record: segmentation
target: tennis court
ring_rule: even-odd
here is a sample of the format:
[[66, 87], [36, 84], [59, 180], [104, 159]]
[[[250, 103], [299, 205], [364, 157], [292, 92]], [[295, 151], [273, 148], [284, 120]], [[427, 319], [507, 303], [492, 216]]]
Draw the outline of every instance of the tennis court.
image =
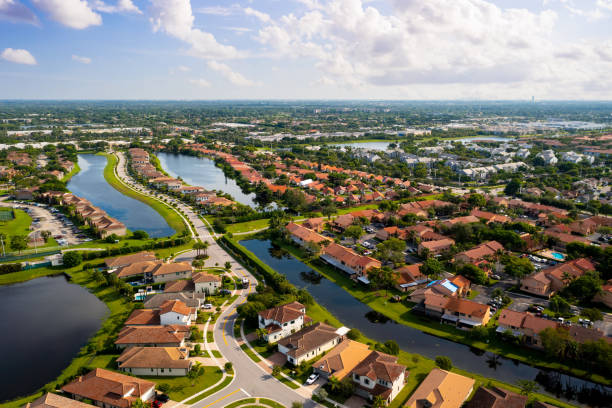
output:
[[13, 220], [15, 218], [13, 209], [9, 208], [0, 208], [0, 222], [5, 222]]

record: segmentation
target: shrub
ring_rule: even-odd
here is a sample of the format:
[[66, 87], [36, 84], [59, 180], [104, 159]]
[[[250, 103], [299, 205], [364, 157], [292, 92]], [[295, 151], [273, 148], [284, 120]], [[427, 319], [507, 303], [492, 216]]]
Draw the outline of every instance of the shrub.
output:
[[147, 232], [142, 230], [137, 230], [133, 232], [133, 238], [136, 239], [142, 240], [150, 238]]
[[453, 366], [452, 361], [449, 357], [445, 356], [438, 356], [435, 358], [435, 362], [438, 367], [444, 370], [451, 370]]
[[590, 320], [593, 321], [603, 320], [603, 315], [601, 311], [599, 309], [593, 308], [586, 308], [581, 311], [581, 316], [585, 317]]
[[77, 251], [70, 251], [63, 254], [63, 263], [65, 267], [70, 268], [74, 267], [78, 265], [83, 261], [83, 257], [81, 253]]
[[158, 390], [163, 393], [165, 393], [169, 392], [171, 387], [170, 384], [166, 383], [160, 383], [158, 386]]
[[358, 329], [354, 328], [351, 328], [347, 334], [347, 337], [352, 340], [356, 340], [361, 337], [362, 334], [361, 333]]

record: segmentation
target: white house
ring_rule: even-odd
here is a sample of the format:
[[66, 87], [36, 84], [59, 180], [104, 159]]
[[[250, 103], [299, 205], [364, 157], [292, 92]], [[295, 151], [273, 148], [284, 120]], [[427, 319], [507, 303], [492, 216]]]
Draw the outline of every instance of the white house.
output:
[[352, 381], [356, 384], [355, 393], [371, 401], [378, 396], [382, 397], [388, 404], [396, 397], [404, 386], [406, 367], [397, 363], [397, 357], [376, 351], [372, 351], [369, 355], [354, 368], [352, 372]]
[[553, 150], [544, 150], [536, 155], [536, 157], [540, 158], [548, 165], [555, 165], [558, 161], [558, 160]]
[[190, 325], [192, 321], [192, 310], [188, 307], [182, 301], [176, 300], [170, 300], [162, 304], [160, 310], [159, 316], [161, 325], [165, 326], [170, 325]]
[[193, 275], [192, 279], [194, 284], [196, 294], [197, 293], [204, 293], [208, 295], [216, 293], [220, 289], [222, 284], [222, 280], [220, 276], [200, 272]]
[[344, 328], [337, 329], [324, 323], [320, 322], [310, 326], [307, 326], [301, 330], [283, 339], [278, 342], [278, 351], [286, 356], [288, 362], [295, 366], [299, 366], [302, 362], [310, 360], [333, 348], [345, 339], [345, 335], [348, 329]]
[[270, 343], [276, 342], [302, 329], [307, 321], [311, 321], [306, 314], [305, 306], [298, 302], [293, 302], [288, 304], [269, 309], [259, 312], [258, 317], [258, 322], [259, 328], [266, 331], [264, 338]]

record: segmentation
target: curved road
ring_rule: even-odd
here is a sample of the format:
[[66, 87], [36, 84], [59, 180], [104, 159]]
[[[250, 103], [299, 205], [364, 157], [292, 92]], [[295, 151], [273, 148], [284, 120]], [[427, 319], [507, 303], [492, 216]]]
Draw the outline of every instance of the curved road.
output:
[[[306, 408], [318, 406], [315, 402], [283, 384], [269, 374], [259, 365], [250, 359], [240, 348], [234, 336], [234, 324], [237, 316], [236, 307], [245, 302], [248, 294], [257, 283], [256, 279], [215, 242], [213, 235], [191, 207], [177, 201], [178, 206], [195, 227], [195, 237], [210, 244], [207, 252], [209, 257], [205, 262], [207, 266], [223, 265], [229, 261], [234, 274], [238, 276], [247, 277], [251, 283], [249, 290], [241, 290], [238, 299], [219, 316], [213, 329], [215, 343], [218, 349], [225, 359], [232, 362], [235, 375], [233, 381], [228, 386], [192, 405], [193, 408], [219, 408], [237, 400], [250, 397], [261, 397], [273, 399], [288, 407], [294, 402], [302, 402]], [[152, 196], [160, 194], [138, 184], [126, 172], [126, 159], [123, 153], [117, 152], [118, 159], [117, 172], [120, 179], [130, 187], [144, 194]], [[195, 251], [188, 251], [176, 257], [177, 261], [191, 261], [195, 256]], [[174, 199], [161, 193], [165, 200]], [[309, 394], [306, 390], [302, 390], [305, 395]]]

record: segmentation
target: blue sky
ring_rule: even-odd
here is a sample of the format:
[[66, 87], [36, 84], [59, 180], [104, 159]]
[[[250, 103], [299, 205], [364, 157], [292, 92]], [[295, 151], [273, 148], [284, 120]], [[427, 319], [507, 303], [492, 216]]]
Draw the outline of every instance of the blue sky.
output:
[[0, 0], [0, 99], [325, 99], [329, 98], [388, 99], [531, 99], [612, 99], [612, 0], [223, 0]]

